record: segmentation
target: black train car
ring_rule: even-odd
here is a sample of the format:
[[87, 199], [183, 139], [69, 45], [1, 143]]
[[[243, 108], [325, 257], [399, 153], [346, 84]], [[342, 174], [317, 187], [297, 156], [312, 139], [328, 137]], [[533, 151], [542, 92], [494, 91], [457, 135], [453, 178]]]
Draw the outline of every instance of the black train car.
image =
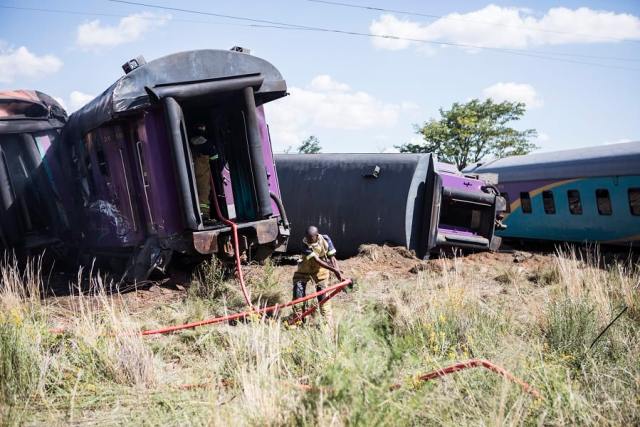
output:
[[276, 156], [276, 164], [282, 197], [292, 229], [288, 250], [295, 253], [301, 250], [306, 226], [314, 225], [331, 236], [341, 257], [355, 256], [360, 245], [368, 243], [400, 245], [415, 251], [418, 256], [427, 257], [448, 248], [463, 248], [473, 250], [496, 250], [502, 240], [495, 235], [495, 219], [505, 208], [505, 201], [484, 181], [462, 174], [452, 165], [438, 162], [433, 154], [284, 154]]

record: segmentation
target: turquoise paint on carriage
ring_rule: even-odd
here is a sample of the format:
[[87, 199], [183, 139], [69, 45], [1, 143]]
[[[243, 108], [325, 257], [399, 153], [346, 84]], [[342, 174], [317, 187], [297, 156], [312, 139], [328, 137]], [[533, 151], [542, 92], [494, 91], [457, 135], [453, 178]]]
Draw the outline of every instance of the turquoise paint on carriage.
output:
[[[521, 205], [513, 210], [504, 220], [508, 228], [498, 233], [503, 237], [525, 238], [532, 239], [582, 242], [586, 241], [609, 242], [619, 240], [640, 240], [640, 216], [632, 215], [629, 203], [628, 189], [633, 188], [640, 188], [640, 175], [627, 176], [583, 178], [567, 182], [559, 181], [557, 185], [547, 189], [553, 192], [556, 214], [545, 214], [541, 192], [531, 197], [532, 213], [528, 214], [522, 212]], [[612, 215], [599, 215], [596, 200], [596, 189], [608, 189], [611, 200]], [[579, 190], [582, 207], [582, 215], [570, 214], [567, 190]], [[531, 189], [530, 194], [535, 193], [537, 189]]]

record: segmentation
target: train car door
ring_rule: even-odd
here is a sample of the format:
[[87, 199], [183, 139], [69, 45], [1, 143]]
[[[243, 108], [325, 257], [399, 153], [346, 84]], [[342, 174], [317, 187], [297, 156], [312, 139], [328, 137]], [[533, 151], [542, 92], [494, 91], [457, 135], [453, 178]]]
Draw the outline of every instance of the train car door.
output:
[[83, 190], [85, 194], [87, 229], [87, 240], [92, 247], [128, 247], [140, 244], [144, 238], [144, 228], [137, 203], [136, 190], [132, 176], [130, 151], [127, 146], [121, 124], [114, 124], [91, 131], [84, 137], [81, 162]]

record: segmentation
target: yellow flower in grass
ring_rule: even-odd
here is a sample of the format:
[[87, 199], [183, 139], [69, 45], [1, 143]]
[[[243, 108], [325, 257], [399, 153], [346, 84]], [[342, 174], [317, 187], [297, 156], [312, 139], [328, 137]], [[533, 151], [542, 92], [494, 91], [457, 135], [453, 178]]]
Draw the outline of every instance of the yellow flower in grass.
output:
[[19, 309], [15, 308], [12, 308], [9, 313], [9, 321], [16, 326], [21, 326], [23, 322], [23, 319], [22, 314]]
[[561, 356], [561, 360], [564, 361], [571, 361], [575, 360], [575, 356], [568, 354], [564, 354]]

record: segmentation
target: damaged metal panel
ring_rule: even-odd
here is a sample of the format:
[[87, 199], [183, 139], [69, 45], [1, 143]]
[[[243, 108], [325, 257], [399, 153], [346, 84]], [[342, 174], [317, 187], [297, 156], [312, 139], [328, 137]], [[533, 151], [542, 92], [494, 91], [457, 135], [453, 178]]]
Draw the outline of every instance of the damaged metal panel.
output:
[[[196, 263], [211, 254], [228, 255], [231, 231], [217, 217], [213, 206], [217, 203], [222, 214], [238, 223], [242, 247], [252, 259], [263, 259], [286, 241], [289, 231], [280, 226], [278, 204], [272, 201], [272, 193], [276, 198], [280, 195], [262, 103], [286, 96], [286, 84], [278, 70], [268, 62], [245, 53], [213, 50], [199, 50], [169, 55], [146, 63], [140, 59], [135, 59], [136, 67], [127, 67], [127, 74], [95, 99], [73, 114], [64, 130], [64, 147], [70, 160], [75, 190], [79, 196], [69, 202], [69, 208], [76, 216], [78, 228], [71, 243], [83, 249], [83, 254], [114, 270], [124, 270], [123, 277], [129, 280], [143, 280], [154, 269], [164, 270], [172, 259], [179, 258], [186, 264]], [[203, 137], [208, 150], [202, 153], [192, 141]]]
[[51, 178], [52, 165], [55, 161], [55, 150], [51, 149], [52, 145], [59, 137], [59, 130], [66, 121], [66, 113], [56, 101], [42, 92], [23, 90], [0, 92], [0, 248], [10, 248], [22, 255], [28, 255], [45, 247], [59, 244], [69, 226], [66, 215], [61, 206], [60, 194]]

